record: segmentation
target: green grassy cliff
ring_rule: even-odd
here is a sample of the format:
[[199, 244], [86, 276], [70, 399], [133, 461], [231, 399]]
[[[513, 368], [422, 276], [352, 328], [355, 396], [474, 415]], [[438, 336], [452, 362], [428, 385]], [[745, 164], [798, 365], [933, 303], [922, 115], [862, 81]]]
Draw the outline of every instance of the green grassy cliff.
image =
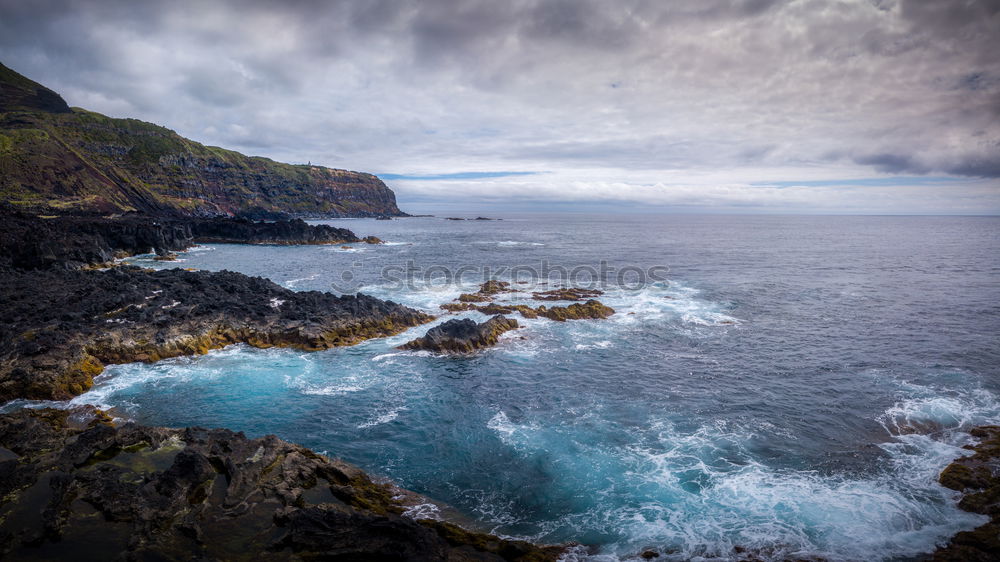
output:
[[0, 200], [38, 214], [145, 212], [190, 215], [245, 214], [264, 216], [273, 212], [301, 216], [360, 216], [401, 215], [393, 192], [374, 175], [318, 166], [285, 164], [191, 141], [164, 127], [132, 119], [117, 119], [70, 106], [56, 93], [0, 64]]

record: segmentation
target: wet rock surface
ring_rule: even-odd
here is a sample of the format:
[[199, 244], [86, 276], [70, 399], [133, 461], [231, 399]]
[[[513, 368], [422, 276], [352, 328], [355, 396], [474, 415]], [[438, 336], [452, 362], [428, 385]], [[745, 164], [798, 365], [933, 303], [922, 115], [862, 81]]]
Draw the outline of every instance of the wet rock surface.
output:
[[529, 319], [541, 317], [556, 321], [563, 322], [569, 320], [598, 319], [606, 319], [614, 314], [615, 310], [596, 300], [589, 300], [584, 303], [574, 303], [567, 306], [546, 306], [532, 307], [521, 304], [491, 303], [483, 305], [475, 304], [482, 301], [471, 299], [463, 299], [460, 295], [459, 302], [442, 304], [441, 308], [449, 312], [477, 311], [489, 315], [504, 315], [518, 313], [523, 317]]
[[441, 309], [451, 312], [476, 311], [490, 315], [506, 315], [518, 313], [523, 317], [529, 319], [542, 317], [561, 322], [569, 320], [590, 319], [606, 319], [614, 314], [615, 310], [592, 298], [604, 293], [598, 289], [563, 288], [531, 293], [533, 299], [548, 301], [577, 301], [586, 299], [585, 303], [574, 303], [567, 306], [545, 306], [533, 307], [523, 304], [501, 303], [492, 302], [495, 296], [504, 293], [519, 293], [507, 282], [492, 280], [482, 284], [476, 293], [462, 293], [454, 302], [441, 305]]
[[535, 312], [540, 316], [553, 320], [562, 322], [567, 320], [590, 319], [604, 319], [609, 317], [615, 313], [613, 309], [596, 300], [590, 300], [582, 304], [575, 303], [565, 307], [550, 307], [542, 306], [535, 309]]
[[603, 294], [603, 291], [593, 289], [571, 288], [562, 288], [539, 292], [534, 292], [531, 297], [536, 300], [553, 301], [582, 301], [592, 299]]
[[394, 498], [399, 489], [374, 482], [358, 468], [271, 436], [255, 439], [224, 429], [167, 429], [128, 424], [116, 426], [99, 410], [84, 408], [71, 412], [60, 410], [23, 410], [0, 418], [0, 556], [10, 559], [139, 560], [360, 560], [555, 561], [564, 548], [539, 546], [469, 531], [442, 521], [409, 519]]
[[433, 319], [429, 316], [398, 304], [363, 295], [337, 295], [316, 291], [294, 292], [265, 279], [232, 272], [183, 271], [178, 269], [150, 271], [132, 267], [119, 267], [104, 271], [0, 271], [0, 305], [6, 316], [0, 328], [0, 402], [16, 398], [65, 399], [87, 390], [106, 364], [156, 360], [173, 356], [202, 354], [211, 349], [239, 342], [262, 348], [275, 346], [314, 350], [354, 344], [369, 338], [389, 336]]
[[967, 447], [973, 451], [973, 455], [957, 459], [942, 471], [938, 480], [943, 486], [961, 492], [963, 496], [959, 503], [959, 508], [970, 512], [982, 514], [991, 517], [989, 522], [973, 530], [959, 533], [953, 537], [947, 546], [938, 550], [932, 559], [943, 562], [983, 562], [1000, 560], [1000, 426], [984, 426], [973, 429], [970, 433], [980, 440], [979, 444]]
[[400, 349], [423, 350], [451, 353], [466, 353], [494, 345], [502, 334], [519, 327], [516, 320], [497, 315], [482, 323], [478, 323], [470, 319], [452, 319], [427, 331], [425, 336], [411, 341], [401, 346]]

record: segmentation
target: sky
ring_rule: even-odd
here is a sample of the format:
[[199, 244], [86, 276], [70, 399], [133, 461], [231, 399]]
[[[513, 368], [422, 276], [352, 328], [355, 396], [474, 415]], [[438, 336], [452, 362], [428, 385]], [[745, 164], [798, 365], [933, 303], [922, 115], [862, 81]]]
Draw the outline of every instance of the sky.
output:
[[132, 117], [161, 124], [200, 142], [294, 163], [312, 163], [379, 174], [396, 193], [402, 209], [420, 213], [451, 208], [514, 210], [594, 210], [763, 213], [1000, 213], [1000, 0], [467, 0], [311, 0], [275, 2], [259, 0], [0, 0], [0, 62], [58, 91], [70, 104], [118, 117]]

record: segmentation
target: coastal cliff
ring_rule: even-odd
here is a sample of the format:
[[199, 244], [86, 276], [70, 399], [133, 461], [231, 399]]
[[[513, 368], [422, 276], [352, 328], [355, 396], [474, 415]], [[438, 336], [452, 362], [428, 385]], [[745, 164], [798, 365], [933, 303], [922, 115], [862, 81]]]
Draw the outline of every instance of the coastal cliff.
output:
[[0, 64], [0, 200], [38, 214], [100, 214], [132, 212], [160, 215], [196, 216], [243, 215], [257, 218], [290, 217], [365, 217], [405, 215], [397, 207], [394, 193], [375, 175], [319, 166], [285, 164], [191, 141], [164, 127], [134, 119], [117, 119], [70, 106], [55, 92]]
[[539, 546], [466, 530], [440, 520], [415, 520], [405, 515], [404, 501], [416, 494], [374, 481], [356, 467], [268, 435], [257, 440], [225, 429], [167, 429], [128, 424], [115, 426], [104, 412], [87, 407], [76, 410], [23, 410], [0, 417], [0, 554], [11, 559], [138, 560], [416, 560], [554, 562], [564, 548]]

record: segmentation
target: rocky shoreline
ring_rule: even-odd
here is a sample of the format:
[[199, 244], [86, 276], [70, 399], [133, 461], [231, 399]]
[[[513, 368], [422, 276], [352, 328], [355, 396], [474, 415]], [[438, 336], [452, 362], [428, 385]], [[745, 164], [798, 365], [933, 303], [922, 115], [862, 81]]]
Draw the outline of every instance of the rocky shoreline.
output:
[[971, 430], [970, 434], [979, 440], [978, 444], [965, 447], [972, 451], [971, 455], [957, 459], [942, 471], [938, 480], [943, 486], [961, 492], [963, 497], [957, 506], [963, 510], [988, 516], [990, 521], [971, 531], [960, 532], [951, 539], [948, 545], [939, 549], [934, 556], [936, 562], [986, 562], [1000, 559], [1000, 426], [982, 426]]
[[224, 429], [166, 429], [132, 424], [114, 425], [104, 413], [88, 407], [73, 411], [24, 409], [0, 418], [0, 556], [14, 559], [135, 560], [416, 560], [554, 562], [566, 547], [540, 546], [470, 531], [440, 520], [415, 520], [405, 516], [398, 488], [374, 482], [358, 468], [270, 436], [255, 439]]
[[[469, 531], [444, 521], [414, 520], [404, 515], [406, 491], [373, 481], [359, 469], [273, 437], [254, 439], [226, 430], [148, 428], [130, 423], [115, 426], [104, 412], [88, 407], [71, 411], [23, 409], [0, 418], [0, 557], [45, 558], [65, 556], [105, 558], [424, 560], [556, 560], [567, 547], [539, 546]], [[226, 271], [147, 270], [126, 265], [95, 271], [125, 256], [154, 252], [164, 258], [204, 241], [262, 244], [309, 244], [378, 243], [376, 238], [361, 239], [349, 230], [291, 220], [260, 222], [236, 218], [190, 219], [142, 216], [41, 218], [0, 207], [0, 304], [6, 316], [0, 327], [0, 403], [16, 399], [65, 400], [86, 391], [106, 365], [198, 354], [231, 344], [319, 350], [397, 334], [434, 318], [401, 305], [366, 296], [292, 291], [265, 279]], [[454, 312], [472, 310], [495, 316], [485, 322], [452, 319], [400, 347], [463, 354], [495, 344], [503, 333], [519, 327], [506, 313], [558, 321], [607, 318], [616, 312], [595, 299], [601, 291], [563, 288], [523, 295], [535, 301], [578, 301], [561, 307], [495, 302], [500, 295], [522, 292], [501, 281], [490, 281], [441, 308]], [[970, 432], [981, 441], [940, 473], [940, 483], [963, 494], [959, 508], [988, 516], [991, 520], [975, 530], [959, 533], [931, 556], [940, 562], [997, 560], [1000, 546], [1000, 426], [984, 426]], [[639, 557], [658, 558], [651, 549]]]
[[[108, 415], [89, 406], [70, 410], [24, 408], [0, 417], [0, 557], [27, 559], [169, 559], [554, 561], [566, 547], [545, 547], [471, 531], [442, 520], [415, 520], [405, 515], [405, 500], [414, 493], [373, 481], [358, 468], [270, 436], [254, 440], [228, 430], [150, 428], [128, 423], [116, 426]], [[0, 210], [0, 302], [6, 317], [0, 328], [0, 402], [21, 399], [64, 400], [88, 390], [105, 365], [199, 354], [234, 343], [319, 350], [391, 335], [434, 319], [430, 315], [374, 297], [288, 290], [268, 280], [227, 271], [148, 270], [128, 265], [97, 270], [121, 257], [154, 251], [163, 259], [200, 241], [279, 244], [379, 243], [377, 238], [360, 239], [349, 230], [309, 225], [299, 219], [259, 222], [233, 218], [189, 219], [133, 216], [39, 218], [7, 208]]]
[[0, 402], [15, 399], [66, 399], [87, 390], [105, 365], [198, 354], [239, 342], [258, 347], [291, 347], [311, 351], [352, 344], [374, 337], [386, 337], [431, 320], [430, 316], [397, 304], [362, 295], [336, 295], [315, 291], [295, 292], [267, 280], [237, 273], [172, 270], [150, 271], [132, 267], [120, 267], [105, 271], [9, 271], [0, 276], [0, 298], [7, 317], [0, 331]]
[[133, 267], [117, 267], [107, 271], [86, 271], [115, 258], [153, 250], [162, 254], [187, 248], [206, 233], [230, 240], [257, 243], [337, 243], [361, 241], [352, 231], [325, 226], [311, 226], [300, 220], [261, 223], [227, 218], [189, 221], [132, 217], [115, 219], [83, 218], [41, 219], [8, 210], [0, 227], [0, 301], [6, 316], [0, 330], [0, 402], [19, 398], [64, 400], [87, 390], [105, 365], [198, 354], [239, 342], [258, 347], [293, 347], [305, 350], [319, 350], [392, 335], [431, 320], [431, 316], [397, 304], [362, 295], [336, 295], [316, 291], [294, 292], [267, 280], [237, 273], [173, 270], [149, 271]]
[[0, 207], [0, 267], [20, 269], [75, 269], [110, 265], [117, 259], [139, 254], [154, 253], [163, 256], [187, 249], [199, 243], [237, 243], [290, 245], [313, 244], [381, 243], [376, 237], [359, 238], [351, 230], [322, 225], [311, 225], [300, 219], [288, 219], [272, 221], [252, 221], [244, 218], [222, 217], [191, 219], [129, 215], [110, 218], [72, 216], [41, 218], [7, 207]]

